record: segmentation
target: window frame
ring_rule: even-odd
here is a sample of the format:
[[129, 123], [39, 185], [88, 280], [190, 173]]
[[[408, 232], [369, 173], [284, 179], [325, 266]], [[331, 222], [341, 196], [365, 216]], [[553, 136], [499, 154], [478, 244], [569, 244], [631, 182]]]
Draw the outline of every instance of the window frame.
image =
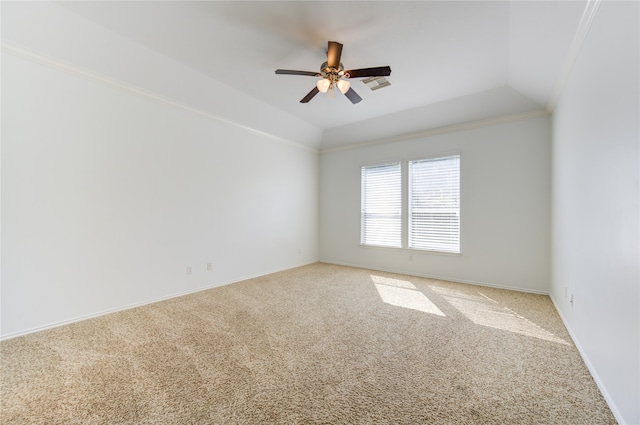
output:
[[[432, 156], [424, 158], [410, 159], [406, 161], [407, 175], [407, 206], [406, 210], [407, 214], [407, 241], [406, 248], [411, 250], [455, 254], [461, 254], [461, 197], [461, 157], [460, 153], [450, 153], [452, 154]], [[448, 250], [431, 247], [423, 247], [412, 245], [411, 236], [416, 232], [412, 232], [412, 216], [414, 205], [412, 197], [413, 193], [412, 188], [411, 163], [432, 162], [449, 159], [451, 158], [457, 158], [458, 165], [457, 186], [457, 208], [449, 208], [454, 210], [457, 217], [457, 249], [453, 250]]]
[[[404, 246], [404, 241], [403, 237], [404, 231], [404, 185], [404, 168], [402, 160], [392, 160], [383, 162], [363, 165], [360, 168], [360, 245], [366, 247], [370, 247], [394, 249], [402, 249]], [[400, 181], [399, 183], [400, 195], [399, 214], [398, 212], [400, 226], [399, 235], [399, 246], [387, 244], [366, 243], [365, 238], [365, 217], [366, 213], [365, 208], [365, 192], [364, 169], [389, 166], [393, 166], [398, 164], [400, 173]]]
[[[440, 255], [443, 256], [461, 256], [463, 253], [463, 197], [463, 154], [459, 151], [445, 151], [447, 152], [432, 153], [421, 155], [413, 155], [409, 157], [404, 157], [400, 159], [394, 159], [368, 162], [360, 164], [360, 192], [361, 196], [360, 203], [361, 210], [360, 219], [360, 242], [359, 246], [364, 249], [387, 249], [397, 252], [398, 250], [405, 251], [411, 254], [411, 259], [414, 254]], [[453, 156], [457, 156], [459, 160], [459, 210], [458, 251], [446, 251], [409, 247], [409, 176], [409, 162], [434, 160]], [[400, 163], [401, 175], [401, 243], [399, 247], [382, 245], [367, 244], [363, 243], [362, 200], [363, 192], [362, 169], [365, 167], [381, 166], [395, 163]]]

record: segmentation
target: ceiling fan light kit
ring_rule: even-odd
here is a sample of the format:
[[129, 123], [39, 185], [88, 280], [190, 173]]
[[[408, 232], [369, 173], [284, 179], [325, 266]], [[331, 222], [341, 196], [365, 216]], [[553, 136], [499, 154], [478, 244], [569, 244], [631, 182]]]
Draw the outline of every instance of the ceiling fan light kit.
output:
[[340, 61], [343, 45], [334, 41], [328, 41], [327, 61], [322, 64], [319, 72], [302, 71], [281, 69], [278, 69], [274, 72], [279, 75], [296, 75], [322, 77], [322, 79], [318, 80], [315, 87], [299, 102], [303, 103], [307, 103], [318, 93], [328, 93], [329, 97], [333, 97], [335, 86], [343, 94], [354, 104], [359, 102], [363, 99], [352, 89], [348, 78], [386, 77], [390, 75], [391, 71], [389, 66], [356, 69], [345, 71], [343, 65]]

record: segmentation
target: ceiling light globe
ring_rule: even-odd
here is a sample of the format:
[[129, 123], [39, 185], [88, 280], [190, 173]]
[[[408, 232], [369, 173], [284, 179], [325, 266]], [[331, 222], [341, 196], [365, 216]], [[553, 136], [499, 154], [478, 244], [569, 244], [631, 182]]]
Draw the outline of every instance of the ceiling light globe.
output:
[[338, 89], [342, 92], [340, 93], [344, 94], [349, 90], [350, 86], [350, 82], [345, 80], [338, 80], [337, 83]]
[[322, 80], [318, 80], [317, 85], [318, 90], [322, 93], [326, 93], [329, 88], [330, 84], [330, 81], [327, 79], [320, 79]]

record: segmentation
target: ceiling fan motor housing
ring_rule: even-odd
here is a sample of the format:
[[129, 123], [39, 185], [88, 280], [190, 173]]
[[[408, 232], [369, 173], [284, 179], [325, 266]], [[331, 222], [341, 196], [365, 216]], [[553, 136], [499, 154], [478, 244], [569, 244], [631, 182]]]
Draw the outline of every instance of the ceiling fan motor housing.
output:
[[324, 62], [320, 67], [320, 71], [323, 77], [330, 80], [330, 81], [334, 82], [341, 78], [344, 74], [344, 66], [340, 61], [338, 69], [332, 68], [328, 66], [328, 62]]

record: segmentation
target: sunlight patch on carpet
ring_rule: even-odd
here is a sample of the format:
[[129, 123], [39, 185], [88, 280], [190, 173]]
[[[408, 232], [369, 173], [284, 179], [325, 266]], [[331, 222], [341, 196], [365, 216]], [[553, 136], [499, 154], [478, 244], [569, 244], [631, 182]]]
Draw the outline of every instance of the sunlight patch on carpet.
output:
[[475, 295], [452, 289], [430, 286], [432, 290], [440, 295], [455, 308], [475, 324], [516, 333], [523, 335], [566, 345], [570, 344], [505, 306], [485, 295], [479, 292]]
[[372, 275], [370, 276], [383, 302], [391, 305], [410, 309], [441, 316], [446, 316], [426, 295], [416, 289], [414, 285], [407, 281]]

